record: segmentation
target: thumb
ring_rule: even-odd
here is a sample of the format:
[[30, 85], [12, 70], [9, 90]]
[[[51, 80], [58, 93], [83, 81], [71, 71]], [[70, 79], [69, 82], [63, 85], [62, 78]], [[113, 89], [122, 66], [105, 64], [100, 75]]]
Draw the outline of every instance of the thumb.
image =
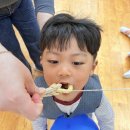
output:
[[[38, 88], [36, 86], [32, 77], [30, 73], [27, 75], [25, 76], [27, 76], [24, 85], [25, 83], [25, 94], [23, 101], [24, 105], [22, 109], [21, 113], [27, 117], [28, 119], [33, 120], [35, 119], [41, 114], [43, 107], [42, 101], [40, 97]], [[27, 100], [24, 101], [24, 99], [25, 99]]]
[[38, 93], [34, 93], [32, 96], [32, 101], [33, 99], [34, 103], [39, 103], [41, 99], [39, 94]]
[[24, 84], [25, 84], [25, 88], [27, 91], [31, 96], [38, 91], [38, 89], [35, 84], [33, 79], [30, 73], [29, 72], [27, 76], [26, 74], [26, 78]]
[[24, 104], [21, 106], [21, 110], [20, 113], [29, 119], [32, 120], [36, 119], [41, 113], [43, 109], [43, 105], [41, 99], [40, 101], [38, 96], [38, 101], [34, 101], [34, 99], [32, 99], [33, 98], [37, 96], [38, 94], [37, 93], [33, 95], [32, 98], [31, 98], [29, 94], [27, 92], [24, 96], [23, 100], [22, 98], [20, 102], [22, 103], [20, 104]]

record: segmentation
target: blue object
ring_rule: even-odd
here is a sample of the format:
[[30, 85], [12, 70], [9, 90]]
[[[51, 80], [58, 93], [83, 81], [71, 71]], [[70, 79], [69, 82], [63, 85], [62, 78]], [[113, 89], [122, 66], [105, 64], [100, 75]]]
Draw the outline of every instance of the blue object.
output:
[[69, 117], [61, 116], [57, 118], [51, 128], [51, 130], [99, 130], [97, 126], [94, 121], [87, 116], [88, 115], [83, 114], [82, 115], [72, 116], [74, 117]]

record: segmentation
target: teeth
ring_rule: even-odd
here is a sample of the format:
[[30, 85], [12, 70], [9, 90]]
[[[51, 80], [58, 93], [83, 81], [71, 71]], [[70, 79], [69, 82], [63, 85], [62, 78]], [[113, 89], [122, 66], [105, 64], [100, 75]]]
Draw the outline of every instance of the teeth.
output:
[[70, 85], [69, 84], [68, 89], [59, 88], [57, 91], [57, 92], [62, 93], [71, 93], [73, 91], [73, 87], [74, 86]]

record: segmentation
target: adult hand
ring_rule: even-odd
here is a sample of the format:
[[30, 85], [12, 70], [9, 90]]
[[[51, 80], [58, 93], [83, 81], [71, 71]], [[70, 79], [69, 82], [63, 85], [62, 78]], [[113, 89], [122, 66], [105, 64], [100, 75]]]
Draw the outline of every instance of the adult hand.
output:
[[0, 110], [7, 111], [11, 111], [19, 113], [31, 120], [35, 119], [41, 112], [43, 107], [42, 102], [39, 95], [37, 90], [30, 72], [17, 58], [10, 53], [1, 53], [1, 51], [6, 51], [6, 49], [1, 46], [0, 47]]

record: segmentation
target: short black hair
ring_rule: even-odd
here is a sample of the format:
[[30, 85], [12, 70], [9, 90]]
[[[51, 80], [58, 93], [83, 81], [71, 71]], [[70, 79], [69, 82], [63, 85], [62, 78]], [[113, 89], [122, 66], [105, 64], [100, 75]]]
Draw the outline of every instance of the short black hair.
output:
[[[102, 30], [99, 25], [98, 25], [93, 21], [87, 18], [83, 19], [78, 19], [68, 14], [62, 13], [60, 14], [58, 14], [49, 19], [43, 27], [42, 29], [41, 36], [40, 46], [41, 48], [41, 52], [43, 52], [46, 48], [50, 50], [51, 48], [56, 47], [61, 51], [62, 51], [68, 48], [70, 44], [69, 44], [70, 39], [73, 37], [76, 39], [78, 46], [80, 49], [80, 50], [84, 51], [87, 49], [89, 53], [93, 55], [94, 58], [96, 58], [101, 42], [101, 33], [100, 33]], [[58, 42], [58, 46], [57, 44]]]

